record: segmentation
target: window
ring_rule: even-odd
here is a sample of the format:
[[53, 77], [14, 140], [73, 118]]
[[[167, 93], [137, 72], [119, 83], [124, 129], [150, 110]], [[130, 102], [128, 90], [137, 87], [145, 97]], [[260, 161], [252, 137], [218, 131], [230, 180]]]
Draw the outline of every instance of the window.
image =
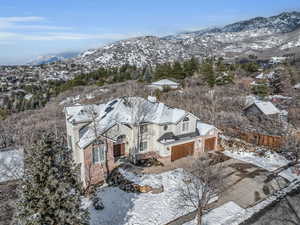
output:
[[94, 148], [93, 149], [93, 163], [95, 164], [100, 162], [104, 162], [105, 160], [105, 147], [102, 143], [102, 145], [97, 146]]
[[68, 142], [70, 150], [72, 150], [72, 138], [69, 134], [68, 136]]
[[141, 134], [147, 133], [148, 131], [148, 126], [146, 125], [141, 125], [140, 130], [141, 130]]
[[94, 149], [93, 147], [93, 164], [95, 164], [99, 162], [99, 150], [96, 146]]
[[182, 132], [187, 132], [189, 129], [189, 118], [187, 117], [185, 118], [184, 119], [182, 123]]
[[145, 141], [141, 142], [140, 152], [141, 151], [146, 151], [147, 149], [147, 143], [148, 142]]
[[164, 125], [164, 130], [165, 132], [168, 128], [168, 126], [166, 125]]

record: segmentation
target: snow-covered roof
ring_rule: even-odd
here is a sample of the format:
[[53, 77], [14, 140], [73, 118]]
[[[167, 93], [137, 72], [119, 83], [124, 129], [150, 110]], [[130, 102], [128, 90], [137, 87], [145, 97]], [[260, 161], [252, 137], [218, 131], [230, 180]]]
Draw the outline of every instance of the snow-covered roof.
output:
[[257, 79], [270, 79], [274, 78], [274, 72], [269, 72], [271, 73], [262, 73], [256, 76]]
[[255, 102], [257, 99], [257, 97], [253, 95], [247, 95], [245, 98], [245, 104], [246, 106], [251, 104]]
[[178, 86], [179, 84], [175, 82], [168, 79], [164, 79], [151, 83], [151, 85], [160, 86]]
[[300, 83], [299, 83], [295, 85], [294, 86], [295, 89], [300, 89]]
[[[181, 109], [176, 108], [172, 108], [160, 102], [152, 102], [142, 98], [138, 97], [124, 97], [112, 100], [105, 104], [98, 105], [96, 108], [98, 109], [97, 113], [98, 115], [96, 119], [97, 129], [97, 133], [98, 135], [102, 134], [112, 127], [117, 124], [122, 124], [133, 125], [137, 123], [137, 122], [141, 123], [168, 124], [176, 124], [189, 113]], [[78, 144], [80, 148], [84, 148], [92, 142], [95, 138], [95, 132], [91, 123], [90, 128], [85, 132], [79, 141]], [[79, 119], [86, 119], [87, 116], [82, 109], [69, 119], [79, 121]], [[78, 116], [81, 111], [82, 115]]]
[[259, 100], [256, 101], [250, 105], [245, 108], [247, 108], [254, 104], [258, 107], [260, 111], [261, 111], [266, 115], [271, 115], [280, 113], [280, 110], [276, 108], [276, 106], [272, 103], [268, 101], [257, 101]]
[[77, 105], [66, 107], [65, 108], [65, 112], [69, 121], [72, 123], [88, 122], [91, 121], [91, 115], [93, 112], [97, 113], [101, 112], [101, 108], [105, 107], [103, 106], [105, 105], [98, 105], [94, 104], [90, 105], [83, 105], [77, 104]]
[[204, 136], [208, 134], [208, 132], [209, 132], [214, 129], [215, 129], [217, 128], [212, 125], [200, 122], [201, 121], [197, 121], [197, 128], [200, 135], [200, 136]]

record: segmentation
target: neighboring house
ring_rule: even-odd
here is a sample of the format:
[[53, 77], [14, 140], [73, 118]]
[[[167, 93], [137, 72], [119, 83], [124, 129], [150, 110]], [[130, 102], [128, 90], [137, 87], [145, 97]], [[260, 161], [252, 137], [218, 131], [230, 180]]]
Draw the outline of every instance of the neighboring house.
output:
[[173, 81], [166, 79], [162, 79], [164, 80], [161, 80], [154, 82], [147, 86], [154, 89], [164, 90], [162, 89], [166, 88], [175, 89], [179, 88], [180, 84]]
[[269, 73], [262, 73], [258, 74], [255, 78], [259, 80], [263, 80], [261, 79], [265, 80], [269, 79], [273, 79], [274, 77], [275, 72], [273, 71]]
[[299, 83], [295, 85], [294, 84], [294, 89], [300, 89], [300, 83]]
[[272, 103], [268, 101], [260, 101], [256, 100], [244, 108], [244, 113], [247, 115], [257, 115], [274, 116], [278, 116], [281, 112], [280, 110], [276, 108], [276, 106]]
[[152, 97], [148, 100], [138, 97], [122, 97], [110, 101], [104, 104], [96, 105], [76, 105], [65, 108], [68, 142], [69, 147], [72, 148], [74, 161], [78, 164], [81, 164], [81, 178], [84, 183], [99, 183], [103, 181], [107, 174], [107, 166], [110, 171], [117, 166], [117, 161], [120, 157], [135, 160], [147, 159], [153, 157], [166, 162], [170, 162], [189, 155], [197, 157], [204, 151], [213, 150], [217, 148], [217, 144], [218, 130], [213, 126], [200, 122], [196, 116], [190, 113], [180, 109], [170, 107], [160, 102], [156, 102], [156, 98]]

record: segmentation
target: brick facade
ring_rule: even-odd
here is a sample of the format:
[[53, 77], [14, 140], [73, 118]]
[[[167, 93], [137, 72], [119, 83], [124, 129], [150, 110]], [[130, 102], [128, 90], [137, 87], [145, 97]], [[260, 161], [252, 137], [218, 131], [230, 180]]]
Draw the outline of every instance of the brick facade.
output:
[[[104, 182], [105, 179], [107, 175], [107, 169], [106, 164], [105, 162], [93, 164], [93, 147], [95, 147], [96, 146], [92, 144], [85, 148], [84, 150], [85, 180], [86, 184], [98, 184]], [[107, 139], [108, 150], [107, 154], [108, 160], [108, 167], [110, 172], [116, 167], [114, 158], [113, 153], [113, 142], [108, 140]], [[104, 144], [105, 146], [105, 142], [104, 140]]]

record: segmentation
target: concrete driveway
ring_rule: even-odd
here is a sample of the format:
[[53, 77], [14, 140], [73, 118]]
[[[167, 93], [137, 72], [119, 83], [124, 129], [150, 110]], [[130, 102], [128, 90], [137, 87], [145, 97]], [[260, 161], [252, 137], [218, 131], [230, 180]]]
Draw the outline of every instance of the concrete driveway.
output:
[[234, 159], [230, 159], [222, 163], [224, 167], [223, 173], [225, 174], [225, 190], [219, 198], [217, 205], [218, 206], [230, 201], [233, 201], [243, 208], [247, 208], [252, 206], [256, 204], [260, 201], [265, 199], [269, 195], [275, 191], [280, 189], [287, 184], [286, 180], [282, 178], [272, 179], [268, 179], [269, 172], [266, 170], [245, 162]]

